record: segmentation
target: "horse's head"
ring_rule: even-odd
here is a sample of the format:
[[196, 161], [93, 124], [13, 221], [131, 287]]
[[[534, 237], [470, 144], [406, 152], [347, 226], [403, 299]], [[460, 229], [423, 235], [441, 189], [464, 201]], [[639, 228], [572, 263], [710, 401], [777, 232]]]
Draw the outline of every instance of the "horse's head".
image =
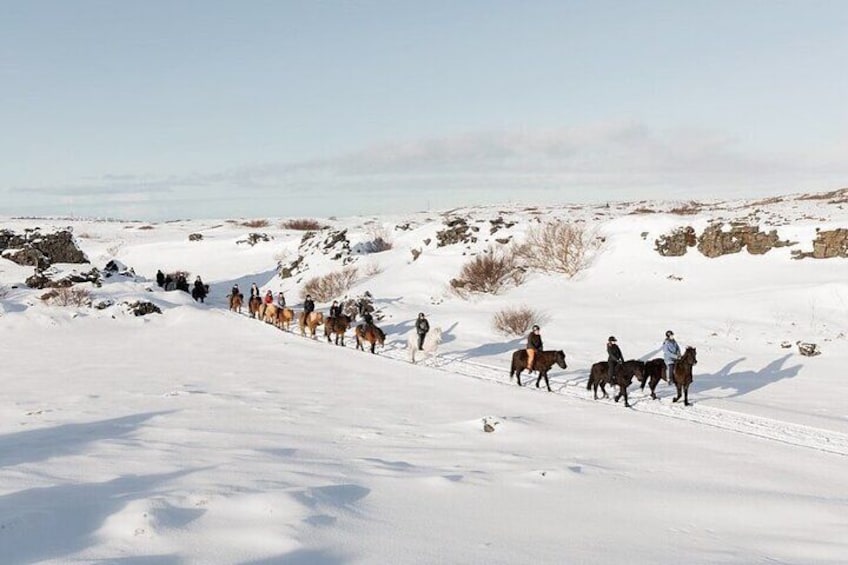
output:
[[442, 331], [441, 327], [436, 327], [429, 332], [428, 337], [432, 336], [433, 343], [437, 344], [441, 343], [443, 331]]
[[567, 368], [564, 351], [558, 350], [555, 354], [555, 358], [554, 360], [557, 365], [563, 369]]
[[684, 353], [682, 359], [688, 362], [692, 365], [697, 364], [696, 349], [695, 347], [687, 346]]

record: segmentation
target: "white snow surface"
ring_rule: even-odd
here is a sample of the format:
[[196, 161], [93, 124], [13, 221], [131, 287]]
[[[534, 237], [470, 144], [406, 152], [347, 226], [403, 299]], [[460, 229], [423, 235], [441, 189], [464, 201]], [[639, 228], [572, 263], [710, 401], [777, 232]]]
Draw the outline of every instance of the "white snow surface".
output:
[[[682, 203], [620, 203], [606, 207], [508, 208], [486, 207], [389, 217], [321, 220], [333, 229], [345, 229], [354, 251], [381, 226], [394, 246], [387, 252], [351, 255], [362, 276], [349, 294], [373, 293], [388, 341], [375, 355], [356, 351], [351, 331], [343, 348], [290, 333], [227, 310], [226, 295], [234, 282], [285, 292], [291, 306], [300, 307], [299, 291], [305, 278], [341, 268], [341, 262], [318, 251], [307, 257], [308, 272], [281, 280], [276, 263], [295, 260], [303, 232], [282, 229], [276, 217], [267, 227], [249, 228], [236, 221], [185, 221], [156, 224], [91, 220], [5, 219], [6, 229], [72, 227], [78, 243], [97, 268], [114, 258], [133, 268], [140, 279], [108, 278], [100, 288], [85, 284], [95, 300], [116, 303], [103, 309], [49, 306], [22, 283], [34, 270], [0, 259], [0, 336], [3, 346], [0, 416], [0, 563], [239, 564], [478, 563], [845, 563], [848, 558], [848, 351], [844, 326], [848, 309], [848, 262], [842, 258], [793, 260], [791, 249], [809, 250], [817, 229], [848, 227], [848, 213], [839, 202], [790, 196], [767, 202], [711, 202], [690, 216], [670, 212]], [[554, 218], [582, 221], [605, 240], [586, 269], [574, 277], [533, 272], [520, 287], [463, 300], [447, 286], [470, 256], [510, 234], [516, 242], [532, 224]], [[630, 410], [610, 399], [594, 400], [585, 386], [591, 363], [605, 359], [606, 337], [615, 334], [627, 358], [656, 358], [666, 329], [699, 352], [688, 407], [672, 403], [673, 388], [661, 382], [658, 401], [632, 384]], [[661, 257], [654, 249], [654, 239], [678, 226], [692, 225], [699, 232], [715, 218], [748, 220], [799, 244], [760, 255], [741, 253], [708, 260], [693, 248], [683, 257]], [[509, 358], [525, 339], [500, 335], [491, 326], [494, 311], [525, 304], [545, 312], [542, 334], [547, 348], [565, 350], [568, 368], [551, 370], [552, 394], [526, 376], [524, 389], [509, 381]], [[422, 311], [445, 332], [437, 357], [410, 365], [405, 349], [416, 315]], [[213, 292], [205, 305], [155, 286], [157, 268], [201, 274]], [[480, 228], [474, 244], [436, 247], [435, 234], [454, 215]], [[142, 299], [156, 303], [164, 312], [135, 318], [120, 303]], [[235, 243], [251, 232], [264, 232], [275, 239], [252, 246]], [[796, 341], [815, 342], [823, 352], [817, 357], [799, 356]], [[516, 225], [490, 235], [490, 220], [499, 216]]]

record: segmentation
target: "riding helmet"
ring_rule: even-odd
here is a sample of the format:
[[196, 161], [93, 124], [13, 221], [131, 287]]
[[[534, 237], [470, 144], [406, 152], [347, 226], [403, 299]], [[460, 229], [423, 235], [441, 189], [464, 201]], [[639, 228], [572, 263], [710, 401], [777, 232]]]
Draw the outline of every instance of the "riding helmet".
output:
[[666, 339], [667, 338], [669, 338], [673, 336], [674, 335], [673, 331], [669, 330], [665, 332]]
[[608, 339], [609, 342], [615, 342], [617, 341], [615, 337], [614, 336], [610, 336]]

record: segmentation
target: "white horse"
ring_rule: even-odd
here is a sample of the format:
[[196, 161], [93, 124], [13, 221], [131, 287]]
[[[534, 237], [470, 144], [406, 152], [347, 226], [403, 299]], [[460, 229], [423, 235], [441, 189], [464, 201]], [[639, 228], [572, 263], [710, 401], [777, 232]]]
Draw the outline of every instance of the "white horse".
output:
[[[420, 353], [424, 354], [432, 359], [436, 357], [438, 347], [442, 340], [442, 328], [436, 327], [427, 333], [424, 340], [423, 347]], [[408, 339], [408, 343], [409, 359], [411, 363], [416, 363], [416, 353], [418, 353], [418, 334], [412, 333]]]

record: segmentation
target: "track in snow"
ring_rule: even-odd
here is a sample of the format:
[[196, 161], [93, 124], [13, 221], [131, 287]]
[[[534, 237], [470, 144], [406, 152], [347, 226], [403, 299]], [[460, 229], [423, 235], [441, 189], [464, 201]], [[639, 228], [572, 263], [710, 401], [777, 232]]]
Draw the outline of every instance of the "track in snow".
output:
[[[848, 435], [833, 431], [700, 405], [687, 407], [658, 400], [652, 400], [649, 395], [639, 397], [631, 392], [630, 401], [632, 409], [641, 412], [690, 422], [796, 446], [844, 456], [848, 456]], [[448, 353], [440, 355], [436, 358], [422, 361], [419, 365], [464, 376], [514, 386], [518, 386], [509, 379], [507, 366], [499, 367], [459, 358]], [[553, 393], [585, 401], [596, 402], [589, 391], [585, 390], [585, 377], [563, 381], [550, 380]], [[380, 355], [408, 362], [407, 348], [395, 347], [386, 347]], [[529, 378], [525, 375], [524, 382], [525, 386], [533, 387], [536, 376]]]
[[[800, 447], [848, 457], [848, 435], [837, 432], [783, 421], [700, 405], [686, 407], [660, 400], [653, 400], [647, 395], [640, 397], [632, 393], [630, 397], [632, 409], [639, 412], [685, 421]], [[498, 367], [466, 359], [446, 352], [434, 358], [426, 358], [417, 365], [432, 369], [504, 385], [517, 386], [509, 380], [507, 366]], [[564, 381], [551, 378], [552, 393], [583, 401], [597, 402], [585, 388], [585, 376], [581, 376]], [[376, 356], [409, 363], [407, 348], [403, 345], [388, 345], [380, 349]], [[535, 376], [531, 378], [525, 375], [525, 386], [533, 387]], [[284, 334], [298, 337], [302, 337], [294, 330]]]

